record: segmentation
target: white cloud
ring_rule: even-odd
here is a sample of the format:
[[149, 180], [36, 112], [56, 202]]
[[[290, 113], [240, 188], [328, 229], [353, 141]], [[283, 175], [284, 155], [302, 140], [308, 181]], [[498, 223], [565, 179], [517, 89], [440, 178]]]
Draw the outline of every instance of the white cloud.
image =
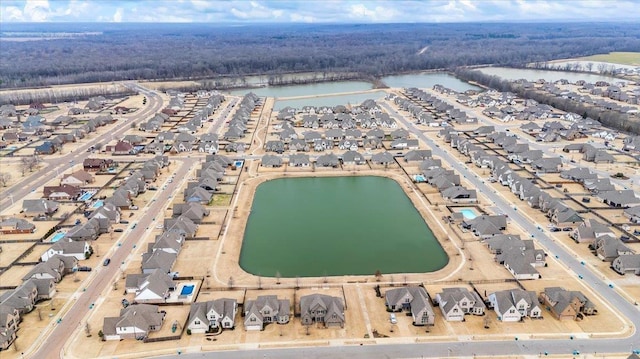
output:
[[123, 10], [122, 8], [117, 8], [116, 11], [113, 16], [113, 22], [122, 22]]
[[0, 18], [3, 22], [6, 21], [24, 21], [23, 14], [21, 10], [17, 7], [13, 6], [6, 6], [8, 7], [0, 8]]
[[27, 0], [24, 7], [23, 11], [23, 15], [30, 21], [37, 22], [43, 22], [48, 20], [51, 12], [50, 6], [48, 0]]

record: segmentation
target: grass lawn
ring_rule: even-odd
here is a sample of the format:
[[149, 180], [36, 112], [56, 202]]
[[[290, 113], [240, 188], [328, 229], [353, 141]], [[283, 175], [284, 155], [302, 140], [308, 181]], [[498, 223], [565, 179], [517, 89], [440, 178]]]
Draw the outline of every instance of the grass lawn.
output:
[[213, 206], [229, 206], [231, 202], [232, 195], [230, 194], [214, 194], [211, 204]]
[[599, 54], [581, 58], [581, 60], [588, 60], [606, 62], [619, 64], [640, 66], [640, 52], [612, 52], [608, 54]]

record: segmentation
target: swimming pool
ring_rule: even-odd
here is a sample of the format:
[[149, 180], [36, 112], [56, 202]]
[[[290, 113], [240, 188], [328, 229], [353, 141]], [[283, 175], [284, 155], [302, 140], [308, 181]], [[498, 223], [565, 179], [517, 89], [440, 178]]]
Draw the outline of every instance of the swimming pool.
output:
[[50, 242], [53, 243], [57, 242], [65, 236], [65, 232], [58, 232], [52, 237]]
[[415, 174], [413, 178], [415, 182], [420, 182], [418, 183], [426, 182], [426, 178], [422, 175], [418, 174], [416, 176]]
[[183, 296], [191, 295], [193, 292], [195, 285], [186, 285], [182, 287], [180, 295]]
[[477, 217], [478, 216], [477, 212], [473, 209], [469, 208], [464, 208], [457, 211], [460, 213], [462, 213], [465, 219], [473, 219]]
[[235, 160], [234, 165], [236, 168], [242, 167], [243, 163], [243, 161], [236, 161]]
[[79, 199], [81, 201], [86, 201], [90, 199], [94, 194], [93, 192], [84, 192]]
[[103, 206], [104, 204], [103, 200], [99, 200], [95, 202], [92, 207], [95, 208], [99, 208]]

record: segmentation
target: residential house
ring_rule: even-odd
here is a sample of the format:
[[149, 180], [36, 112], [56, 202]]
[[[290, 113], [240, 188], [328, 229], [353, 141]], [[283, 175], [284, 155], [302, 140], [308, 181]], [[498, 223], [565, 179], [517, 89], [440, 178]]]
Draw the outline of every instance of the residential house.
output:
[[83, 161], [83, 168], [85, 171], [102, 172], [106, 170], [113, 165], [113, 160], [109, 159], [88, 158]]
[[71, 241], [62, 239], [52, 244], [41, 256], [41, 261], [46, 262], [50, 258], [56, 255], [74, 257], [79, 261], [84, 260], [90, 255], [91, 251], [91, 247], [88, 242], [84, 241]]
[[126, 277], [125, 282], [125, 289], [127, 293], [135, 293], [134, 299], [135, 303], [165, 303], [169, 297], [171, 292], [175, 290], [176, 286], [175, 283], [168, 274], [159, 269], [150, 271], [148, 274], [131, 274]]
[[640, 254], [632, 254], [630, 255], [622, 255], [615, 259], [612, 263], [611, 268], [621, 275], [623, 275], [629, 272], [633, 273], [640, 276]]
[[314, 323], [318, 324], [322, 324], [327, 327], [336, 326], [344, 327], [345, 320], [344, 309], [344, 304], [341, 298], [320, 294], [313, 294], [309, 295], [303, 296], [300, 299], [300, 311], [301, 321], [303, 325], [310, 325]]
[[468, 314], [479, 315], [484, 315], [486, 306], [476, 291], [470, 291], [466, 288], [460, 287], [455, 288], [443, 288], [441, 293], [437, 293], [435, 301], [440, 308], [445, 320], [450, 321], [464, 321], [464, 315]]
[[68, 184], [64, 184], [59, 186], [45, 186], [43, 189], [43, 197], [49, 200], [75, 200], [81, 195], [82, 191], [79, 187], [72, 185]]
[[46, 217], [53, 215], [58, 209], [59, 205], [57, 202], [44, 199], [35, 199], [33, 200], [23, 200], [22, 211], [21, 211], [25, 216]]
[[235, 327], [235, 318], [238, 306], [235, 299], [222, 298], [211, 301], [192, 303], [187, 324], [187, 328], [193, 333], [205, 333], [217, 328], [232, 329]]
[[606, 262], [611, 262], [617, 258], [622, 255], [628, 255], [635, 254], [633, 250], [627, 246], [618, 239], [609, 235], [604, 235], [597, 238], [592, 246], [595, 249], [597, 257]]
[[598, 197], [605, 203], [612, 207], [621, 208], [625, 208], [633, 205], [640, 204], [640, 198], [638, 198], [633, 190], [629, 189], [625, 190], [621, 190], [605, 191], [598, 193]]
[[443, 190], [441, 193], [443, 198], [453, 203], [477, 203], [477, 197], [476, 190], [469, 190], [464, 187], [460, 186], [453, 186]]
[[169, 273], [173, 267], [174, 264], [177, 258], [177, 254], [168, 252], [163, 250], [147, 251], [142, 255], [142, 259], [141, 268], [143, 274], [150, 274], [156, 270], [160, 270], [164, 273]]
[[161, 329], [166, 314], [164, 311], [160, 311], [158, 306], [147, 304], [133, 304], [121, 310], [119, 317], [104, 317], [102, 332], [104, 333], [104, 340], [141, 339], [146, 338], [150, 332], [157, 331]]
[[414, 325], [434, 325], [435, 319], [435, 315], [430, 303], [429, 297], [424, 287], [412, 286], [405, 287], [387, 290], [385, 294], [385, 305], [389, 311], [403, 311], [403, 310], [411, 312]]
[[640, 205], [636, 205], [636, 206], [626, 208], [623, 212], [624, 216], [629, 219], [630, 222], [635, 223], [640, 223]]
[[303, 153], [297, 153], [289, 156], [289, 166], [294, 167], [309, 167], [311, 163], [308, 155]]
[[0, 220], [0, 234], [15, 234], [34, 233], [36, 228], [34, 224], [24, 219], [20, 218], [14, 218], [13, 217]]
[[471, 229], [475, 235], [483, 239], [489, 238], [502, 233], [502, 231], [506, 229], [507, 223], [505, 215], [497, 215], [493, 216], [487, 215], [482, 215], [471, 219], [465, 219], [462, 224], [463, 228]]
[[266, 324], [271, 323], [285, 324], [288, 323], [290, 316], [290, 301], [287, 299], [279, 299], [274, 295], [266, 295], [264, 296], [259, 296], [254, 300], [247, 300], [244, 305], [244, 318], [245, 329], [249, 331], [256, 330], [262, 330]]
[[540, 295], [540, 302], [542, 303], [549, 309], [553, 316], [560, 320], [569, 319], [575, 320], [583, 315], [592, 315], [597, 313], [595, 306], [590, 300], [579, 291], [567, 291], [566, 289], [559, 287], [547, 287]]
[[490, 307], [494, 309], [499, 320], [505, 322], [509, 322], [522, 321], [525, 317], [534, 318], [542, 318], [542, 310], [539, 304], [536, 294], [532, 291], [527, 291], [520, 289], [512, 289], [491, 293], [488, 297]]

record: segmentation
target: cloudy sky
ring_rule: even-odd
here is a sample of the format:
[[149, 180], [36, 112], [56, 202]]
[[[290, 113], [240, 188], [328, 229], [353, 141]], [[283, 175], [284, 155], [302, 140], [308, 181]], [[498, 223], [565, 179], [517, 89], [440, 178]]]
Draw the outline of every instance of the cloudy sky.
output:
[[415, 1], [393, 0], [314, 0], [298, 1], [276, 0], [43, 0], [0, 0], [0, 22], [199, 22], [222, 23], [263, 22], [280, 23], [284, 22], [303, 23], [383, 23], [497, 21], [551, 21], [555, 20], [588, 21], [639, 21], [640, 0], [427, 0]]

